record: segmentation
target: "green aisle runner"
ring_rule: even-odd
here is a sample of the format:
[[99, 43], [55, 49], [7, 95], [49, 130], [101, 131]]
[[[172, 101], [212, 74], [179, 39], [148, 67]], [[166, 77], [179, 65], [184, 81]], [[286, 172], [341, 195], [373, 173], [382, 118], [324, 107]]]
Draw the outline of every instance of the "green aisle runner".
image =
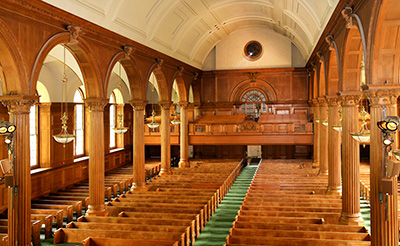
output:
[[208, 222], [204, 229], [198, 238], [195, 242], [194, 246], [222, 246], [226, 242], [225, 240], [228, 235], [231, 228], [234, 220], [246, 194], [249, 186], [257, 169], [257, 166], [253, 166], [249, 167], [247, 165], [242, 171], [221, 203], [214, 214]]

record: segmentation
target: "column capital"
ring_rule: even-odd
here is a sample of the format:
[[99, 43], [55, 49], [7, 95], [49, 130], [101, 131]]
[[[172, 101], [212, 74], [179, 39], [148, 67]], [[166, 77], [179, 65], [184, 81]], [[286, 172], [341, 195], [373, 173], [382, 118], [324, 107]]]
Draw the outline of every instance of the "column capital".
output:
[[131, 106], [132, 106], [134, 111], [142, 111], [144, 110], [146, 106], [148, 101], [136, 100], [133, 100], [129, 101], [129, 102]]
[[340, 92], [339, 95], [340, 100], [342, 107], [351, 106], [358, 106], [361, 98], [361, 92], [359, 91], [348, 91], [344, 92]]
[[318, 107], [319, 106], [319, 102], [318, 99], [313, 99], [311, 100], [310, 100], [313, 107]]
[[400, 86], [386, 85], [382, 86], [372, 85], [366, 85], [368, 86], [363, 86], [363, 88], [369, 99], [371, 103], [371, 106], [384, 106], [395, 105], [397, 102], [397, 98], [400, 94]]
[[169, 110], [171, 108], [172, 102], [168, 101], [161, 101], [158, 103], [162, 110]]
[[326, 99], [328, 106], [338, 106], [340, 102], [339, 98], [337, 97], [339, 96], [326, 96]]
[[29, 114], [30, 110], [30, 107], [35, 104], [39, 102], [39, 96], [35, 95], [9, 95], [5, 96], [1, 96], [0, 99], [3, 105], [8, 108], [8, 111], [13, 114]]
[[108, 101], [107, 99], [103, 98], [88, 98], [84, 100], [86, 106], [88, 107], [89, 111], [89, 112], [98, 111], [104, 111], [104, 107], [107, 105]]
[[322, 107], [323, 107], [327, 106], [327, 102], [325, 97], [321, 97], [317, 98], [319, 106]]
[[186, 108], [190, 105], [189, 104], [188, 102], [180, 102], [177, 104], [181, 107], [179, 108], [186, 109], [188, 109]]

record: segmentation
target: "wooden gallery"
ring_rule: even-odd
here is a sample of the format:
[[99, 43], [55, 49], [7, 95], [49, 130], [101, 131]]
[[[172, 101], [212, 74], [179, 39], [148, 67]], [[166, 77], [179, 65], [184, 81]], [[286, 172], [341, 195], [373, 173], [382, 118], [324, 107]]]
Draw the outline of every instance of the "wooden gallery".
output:
[[350, 245], [399, 246], [398, 179], [400, 169], [399, 106], [400, 84], [400, 0], [62, 0], [0, 0], [0, 246], [52, 245], [147, 246], [212, 246], [216, 245], [339, 246]]

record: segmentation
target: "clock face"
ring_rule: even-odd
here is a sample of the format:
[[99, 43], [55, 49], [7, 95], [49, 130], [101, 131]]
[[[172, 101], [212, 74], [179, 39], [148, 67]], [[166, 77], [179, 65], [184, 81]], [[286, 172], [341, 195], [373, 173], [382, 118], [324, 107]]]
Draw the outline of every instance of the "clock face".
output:
[[260, 43], [256, 41], [250, 41], [245, 45], [244, 52], [246, 57], [252, 60], [256, 60], [256, 59], [260, 58], [260, 57], [262, 53], [262, 47]]

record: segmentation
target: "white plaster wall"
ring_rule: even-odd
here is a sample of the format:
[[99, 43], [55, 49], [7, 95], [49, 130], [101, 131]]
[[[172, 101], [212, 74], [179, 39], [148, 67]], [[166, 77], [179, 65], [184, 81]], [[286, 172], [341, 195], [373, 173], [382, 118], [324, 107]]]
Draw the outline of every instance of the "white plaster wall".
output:
[[[216, 70], [229, 69], [242, 69], [259, 68], [292, 67], [292, 43], [288, 38], [281, 35], [270, 29], [263, 29], [248, 29], [235, 32], [225, 38], [216, 45], [216, 63], [215, 61]], [[258, 60], [252, 61], [248, 59], [244, 56], [244, 47], [248, 42], [253, 40], [259, 41], [263, 48], [263, 54]]]

